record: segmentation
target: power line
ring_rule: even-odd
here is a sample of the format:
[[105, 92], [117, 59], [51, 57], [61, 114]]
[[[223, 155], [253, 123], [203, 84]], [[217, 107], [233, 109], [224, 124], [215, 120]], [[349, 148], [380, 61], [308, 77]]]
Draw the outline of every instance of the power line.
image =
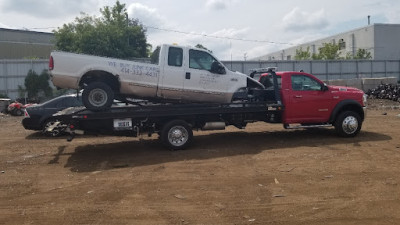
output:
[[[278, 42], [266, 40], [249, 39], [239, 38], [230, 37], [213, 35], [200, 33], [190, 32], [181, 31], [177, 30], [162, 28], [152, 26], [142, 25], [144, 27], [148, 29], [151, 29], [163, 31], [175, 33], [190, 35], [200, 36], [208, 38], [222, 39], [239, 41], [250, 42], [261, 43], [265, 43], [281, 45], [294, 45], [296, 44], [284, 42]], [[58, 27], [45, 27], [41, 28], [35, 27], [37, 28], [24, 28], [26, 29], [33, 30], [37, 30], [54, 29]]]
[[152, 29], [170, 32], [183, 34], [192, 35], [201, 36], [209, 38], [223, 39], [232, 40], [249, 42], [266, 43], [272, 44], [287, 45], [296, 45], [292, 43], [282, 42], [278, 42], [266, 40], [248, 39], [240, 38], [228, 37], [213, 35], [190, 32], [187, 32], [176, 30], [162, 28], [150, 26], [147, 26], [143, 25], [143, 27]]

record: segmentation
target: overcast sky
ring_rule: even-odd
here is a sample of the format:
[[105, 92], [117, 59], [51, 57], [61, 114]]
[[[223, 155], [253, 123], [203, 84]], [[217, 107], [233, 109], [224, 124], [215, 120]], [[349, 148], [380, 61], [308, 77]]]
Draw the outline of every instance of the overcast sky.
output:
[[[163, 43], [174, 43], [193, 46], [199, 43], [213, 51], [216, 56], [222, 60], [243, 60], [245, 56], [249, 59], [292, 46], [296, 44], [307, 42], [367, 25], [367, 16], [371, 14], [371, 23], [400, 23], [400, 1], [390, 0], [306, 0], [299, 1], [291, 0], [272, 1], [268, 0], [138, 0], [121, 0], [120, 3], [125, 3], [128, 10], [129, 17], [139, 19], [147, 29], [147, 41], [154, 46]], [[106, 5], [113, 6], [116, 0], [0, 0], [0, 27], [16, 29], [27, 29], [37, 31], [50, 32], [54, 29], [72, 21], [82, 12], [92, 15], [99, 15], [99, 9]]]

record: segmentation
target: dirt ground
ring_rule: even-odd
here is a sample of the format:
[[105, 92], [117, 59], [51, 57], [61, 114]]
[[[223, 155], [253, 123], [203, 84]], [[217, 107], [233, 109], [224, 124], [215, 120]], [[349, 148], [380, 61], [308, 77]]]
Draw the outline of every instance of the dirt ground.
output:
[[360, 134], [354, 138], [338, 138], [332, 128], [311, 130], [284, 130], [281, 125], [258, 123], [251, 124], [244, 131], [233, 128], [216, 132], [195, 132], [195, 139], [191, 149], [183, 151], [169, 151], [163, 148], [155, 135], [151, 138], [107, 137], [81, 136], [68, 143], [65, 137], [55, 138], [44, 137], [38, 132], [24, 130], [21, 124], [22, 117], [0, 116], [0, 224], [301, 224], [400, 224], [400, 110], [397, 104], [388, 101], [376, 100], [371, 102], [370, 109]]

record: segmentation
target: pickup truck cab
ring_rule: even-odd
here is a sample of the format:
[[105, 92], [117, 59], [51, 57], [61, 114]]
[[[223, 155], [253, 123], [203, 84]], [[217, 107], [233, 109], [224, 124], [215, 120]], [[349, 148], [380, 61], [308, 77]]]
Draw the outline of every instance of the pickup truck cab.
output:
[[[355, 136], [359, 131], [365, 116], [367, 98], [363, 91], [353, 87], [329, 86], [314, 76], [308, 73], [292, 71], [276, 72], [276, 76], [281, 100], [284, 107], [282, 114], [282, 122], [286, 128], [293, 128], [290, 124], [301, 124], [294, 128], [318, 126], [330, 125], [334, 125], [340, 136]], [[260, 76], [259, 81], [265, 86], [266, 90], [272, 89], [273, 82], [271, 73], [265, 73]]]
[[93, 111], [99, 111], [107, 109], [111, 106], [114, 98], [122, 101], [127, 97], [146, 99], [161, 102], [203, 102], [228, 103], [237, 98], [243, 98], [249, 89], [264, 89], [263, 85], [244, 74], [230, 71], [209, 52], [202, 49], [172, 45], [161, 45], [157, 64], [146, 63], [110, 58], [78, 54], [55, 51], [51, 53], [49, 64], [50, 75], [53, 83], [57, 88], [83, 89], [82, 99], [85, 107]]

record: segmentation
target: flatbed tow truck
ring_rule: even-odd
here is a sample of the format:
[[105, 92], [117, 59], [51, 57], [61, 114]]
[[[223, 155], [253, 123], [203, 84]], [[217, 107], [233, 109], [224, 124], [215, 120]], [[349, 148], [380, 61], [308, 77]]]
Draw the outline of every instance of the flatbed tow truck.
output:
[[[285, 128], [300, 128], [334, 126], [340, 136], [350, 137], [354, 136], [359, 132], [364, 116], [363, 92], [357, 89], [352, 91], [350, 97], [341, 99], [337, 98], [339, 88], [327, 86], [312, 75], [301, 72], [290, 72], [291, 75], [275, 73], [273, 68], [254, 70], [254, 73], [262, 74], [260, 80], [267, 78], [272, 87], [253, 94], [258, 96], [264, 95], [269, 97], [255, 99], [228, 103], [163, 103], [150, 103], [146, 102], [125, 106], [115, 106], [105, 111], [92, 111], [85, 108], [70, 108], [53, 115], [59, 122], [48, 129], [58, 129], [61, 125], [66, 127], [65, 131], [70, 133], [69, 141], [73, 140], [76, 134], [101, 134], [131, 136], [136, 137], [143, 133], [150, 136], [155, 133], [159, 134], [161, 142], [168, 148], [175, 150], [185, 149], [191, 144], [193, 137], [193, 130], [221, 130], [228, 126], [232, 125], [240, 129], [245, 128], [247, 124], [252, 122], [283, 123]], [[320, 113], [326, 114], [328, 110], [329, 115], [326, 119], [322, 118], [295, 119], [285, 107], [293, 108], [289, 104], [296, 104], [291, 100], [297, 100], [300, 95], [296, 92], [292, 93], [287, 90], [295, 86], [289, 83], [305, 77], [316, 81], [314, 85], [320, 85], [320, 90], [304, 90], [303, 95], [311, 94], [310, 100], [315, 100], [312, 96], [318, 95], [318, 102], [328, 102], [324, 97], [338, 100], [325, 110], [320, 110]], [[290, 126], [287, 122], [301, 124], [295, 127]], [[303, 85], [309, 88], [310, 82], [306, 81]], [[334, 93], [333, 97], [327, 94]], [[342, 94], [347, 95], [343, 89]], [[289, 77], [294, 75], [296, 79]], [[297, 108], [291, 110], [302, 110]]]

